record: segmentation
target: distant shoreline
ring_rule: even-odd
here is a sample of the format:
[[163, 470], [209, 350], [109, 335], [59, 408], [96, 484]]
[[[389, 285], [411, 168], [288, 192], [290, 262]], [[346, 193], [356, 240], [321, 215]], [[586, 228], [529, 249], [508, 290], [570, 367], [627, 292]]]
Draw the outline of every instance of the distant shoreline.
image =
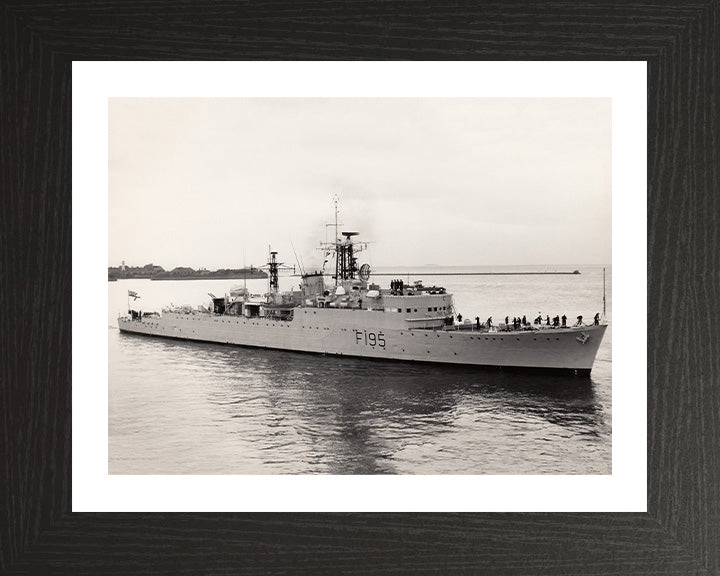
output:
[[217, 280], [221, 279], [230, 280], [268, 279], [267, 274], [254, 272], [246, 274], [230, 274], [224, 275], [220, 274], [207, 274], [174, 276], [170, 275], [166, 276], [137, 276], [115, 277], [108, 277], [108, 281], [127, 280], [140, 280], [163, 281], [186, 280]]
[[127, 273], [123, 273], [113, 268], [109, 268], [108, 275], [108, 281], [127, 280], [148, 279], [154, 281], [170, 280], [227, 279], [233, 280], [252, 279], [268, 279], [268, 273], [255, 267], [239, 269], [224, 269], [211, 271], [205, 270], [195, 270], [188, 268], [181, 268], [170, 271], [164, 271], [160, 267], [156, 267], [151, 264], [141, 269], [136, 268], [130, 269]]
[[153, 281], [187, 280], [203, 280], [207, 279], [211, 280], [220, 279], [230, 279], [234, 280], [253, 279], [267, 279], [267, 274], [263, 273], [259, 274], [256, 272], [245, 274], [221, 275], [212, 274], [196, 275], [174, 276], [150, 277], [149, 279]]
[[[415, 271], [407, 272], [372, 272], [372, 276], [394, 276], [400, 278], [408, 276], [506, 276], [549, 275], [579, 275], [582, 273], [578, 270], [571, 272], [562, 271], [548, 272], [539, 272], [535, 271], [519, 272], [433, 272], [429, 271], [419, 272]], [[266, 279], [268, 276], [259, 276], [255, 273], [251, 275], [215, 275], [211, 274], [199, 275], [174, 276], [158, 277], [141, 277], [109, 278], [108, 281], [114, 281], [120, 279], [149, 279], [153, 281], [192, 280], [215, 280], [219, 279], [232, 280], [255, 279]], [[296, 274], [292, 276], [301, 277]]]

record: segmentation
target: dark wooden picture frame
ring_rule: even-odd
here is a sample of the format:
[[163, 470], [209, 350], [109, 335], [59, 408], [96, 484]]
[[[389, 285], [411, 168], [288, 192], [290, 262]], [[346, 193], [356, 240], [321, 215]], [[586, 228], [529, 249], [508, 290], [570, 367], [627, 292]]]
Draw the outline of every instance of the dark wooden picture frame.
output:
[[[719, 1], [607, 3], [460, 2], [352, 3], [127, 2], [88, 4], [8, 0], [0, 6], [0, 251], [0, 310], [0, 572], [10, 574], [346, 573], [631, 574], [720, 574], [720, 360], [717, 323], [720, 282], [717, 252], [720, 179], [720, 39]], [[71, 513], [71, 366], [84, 360], [81, 350], [72, 355], [71, 61], [136, 59], [337, 60], [645, 60], [648, 64], [648, 326], [633, 318], [617, 318], [648, 332], [648, 513], [410, 514], [99, 514]]]

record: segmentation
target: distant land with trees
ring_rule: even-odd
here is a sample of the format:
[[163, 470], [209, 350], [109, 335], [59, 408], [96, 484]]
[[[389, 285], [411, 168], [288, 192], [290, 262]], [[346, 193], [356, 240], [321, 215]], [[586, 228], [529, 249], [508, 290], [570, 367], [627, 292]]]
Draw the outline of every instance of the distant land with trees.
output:
[[123, 264], [118, 267], [108, 267], [108, 281], [115, 281], [121, 279], [180, 280], [203, 279], [266, 279], [268, 276], [266, 272], [253, 266], [248, 268], [208, 270], [203, 268], [195, 270], [189, 267], [177, 267], [169, 271], [164, 270], [162, 266], [155, 265], [151, 263], [141, 267], [127, 266]]

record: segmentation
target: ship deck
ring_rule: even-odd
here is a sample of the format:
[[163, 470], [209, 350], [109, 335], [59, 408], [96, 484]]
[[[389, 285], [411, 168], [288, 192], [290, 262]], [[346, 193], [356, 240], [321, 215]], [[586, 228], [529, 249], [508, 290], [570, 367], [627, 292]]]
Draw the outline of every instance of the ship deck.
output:
[[[454, 332], [458, 331], [465, 332], [474, 332], [482, 334], [511, 334], [534, 333], [555, 333], [580, 331], [598, 327], [594, 324], [575, 326], [561, 326], [557, 327], [542, 325], [537, 325], [527, 326], [520, 329], [516, 329], [502, 325], [498, 327], [489, 328], [485, 325], [481, 325], [478, 329], [477, 324], [462, 324], [458, 325], [449, 325], [438, 328], [427, 328], [423, 327], [411, 328], [414, 330], [440, 330], [448, 332]], [[605, 322], [597, 326], [607, 326]]]

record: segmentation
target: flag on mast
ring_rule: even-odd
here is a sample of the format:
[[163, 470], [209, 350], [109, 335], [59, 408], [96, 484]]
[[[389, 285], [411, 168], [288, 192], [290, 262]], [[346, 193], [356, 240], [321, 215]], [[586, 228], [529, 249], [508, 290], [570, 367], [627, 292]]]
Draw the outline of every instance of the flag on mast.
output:
[[135, 299], [140, 298], [136, 292], [129, 290], [128, 291], [128, 297], [132, 297]]

